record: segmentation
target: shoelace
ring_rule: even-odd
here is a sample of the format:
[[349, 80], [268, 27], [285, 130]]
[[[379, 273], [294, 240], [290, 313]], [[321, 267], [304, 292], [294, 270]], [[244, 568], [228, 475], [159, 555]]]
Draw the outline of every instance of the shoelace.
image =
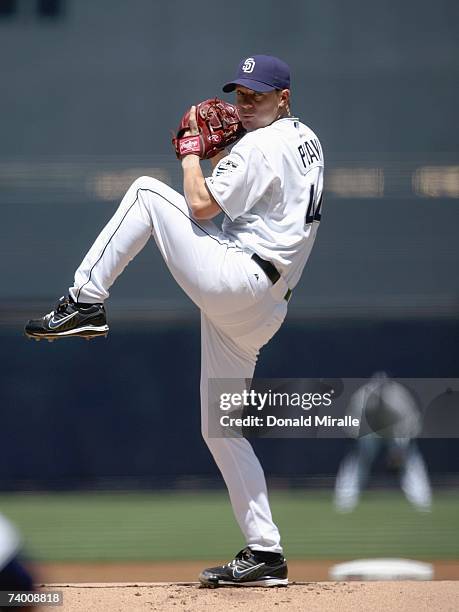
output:
[[243, 549], [241, 552], [236, 555], [235, 559], [234, 559], [227, 564], [227, 567], [234, 567], [239, 564], [240, 564], [241, 567], [246, 568], [250, 566], [251, 565], [249, 561], [252, 555], [251, 551], [247, 550], [248, 549]]
[[57, 319], [63, 318], [67, 313], [66, 312], [67, 306], [68, 306], [70, 302], [69, 301], [67, 297], [66, 299], [57, 303], [55, 307], [55, 310], [53, 310], [44, 317], [48, 320], [54, 317]]

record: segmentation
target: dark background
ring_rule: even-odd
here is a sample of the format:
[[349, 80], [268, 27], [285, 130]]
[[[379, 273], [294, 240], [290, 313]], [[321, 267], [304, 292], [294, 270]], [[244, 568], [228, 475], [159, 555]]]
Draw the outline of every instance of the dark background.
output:
[[[128, 2], [73, 0], [53, 1], [0, 1], [1, 136], [0, 141], [0, 374], [2, 450], [0, 485], [4, 488], [61, 488], [103, 486], [158, 486], [193, 478], [212, 479], [217, 472], [200, 437], [198, 395], [199, 365], [199, 314], [172, 280], [153, 243], [148, 245], [113, 288], [108, 306], [111, 328], [108, 340], [35, 343], [21, 337], [24, 320], [45, 313], [72, 282], [73, 272], [133, 178], [145, 174], [156, 176], [181, 190], [181, 172], [170, 145], [170, 133], [186, 108], [198, 100], [221, 94], [221, 84], [231, 78], [240, 59], [259, 52], [277, 54], [292, 66], [292, 108], [321, 138], [326, 160], [326, 193], [322, 221], [314, 250], [292, 299], [287, 323], [262, 353], [257, 374], [266, 377], [364, 377], [382, 369], [397, 377], [459, 377], [458, 357], [459, 249], [457, 237], [459, 185], [458, 123], [459, 9], [457, 2], [333, 0], [204, 4], [139, 0]], [[268, 475], [292, 479], [334, 474], [347, 441], [257, 441], [257, 447]], [[457, 441], [420, 441], [429, 468], [439, 483], [459, 472], [459, 455]]]

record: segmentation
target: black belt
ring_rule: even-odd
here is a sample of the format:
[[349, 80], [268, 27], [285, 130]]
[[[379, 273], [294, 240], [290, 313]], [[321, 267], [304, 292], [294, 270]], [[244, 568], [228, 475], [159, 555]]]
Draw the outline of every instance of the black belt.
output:
[[[270, 262], [261, 258], [255, 253], [250, 257], [254, 260], [265, 273], [273, 285], [279, 280], [281, 276], [279, 272], [274, 265]], [[284, 299], [289, 302], [292, 292], [289, 288], [284, 296]]]

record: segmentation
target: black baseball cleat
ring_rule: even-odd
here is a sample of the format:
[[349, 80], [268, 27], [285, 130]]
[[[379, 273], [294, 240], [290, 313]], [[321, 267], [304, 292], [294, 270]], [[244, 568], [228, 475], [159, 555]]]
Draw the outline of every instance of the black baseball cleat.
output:
[[265, 553], [256, 551], [252, 551], [248, 546], [237, 554], [235, 558], [229, 563], [225, 565], [206, 569], [202, 571], [199, 577], [202, 586], [211, 588], [215, 588], [221, 586], [260, 586], [264, 587], [279, 586], [288, 586], [288, 580], [287, 578], [288, 572], [286, 561], [282, 554]]
[[54, 310], [47, 314], [41, 319], [30, 320], [25, 326], [24, 330], [26, 336], [38, 340], [45, 339], [52, 341], [55, 339], [69, 337], [83, 337], [89, 340], [94, 337], [103, 335], [107, 336], [109, 329], [106, 319], [106, 314], [103, 304], [95, 304], [82, 306], [76, 303], [69, 297], [62, 297], [56, 305]]

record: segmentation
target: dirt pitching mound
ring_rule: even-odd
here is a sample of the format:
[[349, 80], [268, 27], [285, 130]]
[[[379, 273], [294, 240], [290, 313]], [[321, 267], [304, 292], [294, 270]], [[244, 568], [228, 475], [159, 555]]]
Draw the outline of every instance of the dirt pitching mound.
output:
[[456, 612], [459, 608], [459, 582], [450, 581], [408, 582], [343, 582], [293, 583], [285, 588], [230, 588], [208, 589], [200, 588], [197, 583], [156, 583], [58, 584], [44, 586], [43, 591], [63, 591], [63, 607], [57, 608], [66, 612], [149, 612], [153, 611], [196, 612], [239, 610], [255, 612], [282, 610], [317, 612], [369, 612], [392, 612], [397, 609], [406, 612]]

